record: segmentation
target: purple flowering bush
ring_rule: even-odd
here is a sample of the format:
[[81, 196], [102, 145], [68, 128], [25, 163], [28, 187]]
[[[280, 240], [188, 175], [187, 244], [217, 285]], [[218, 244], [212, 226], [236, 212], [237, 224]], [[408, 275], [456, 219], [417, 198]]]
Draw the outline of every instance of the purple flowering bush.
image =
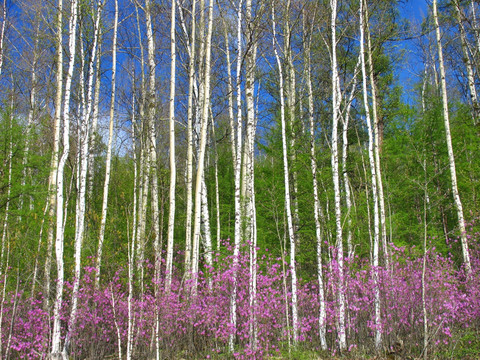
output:
[[[240, 359], [265, 358], [284, 354], [292, 333], [290, 276], [288, 265], [279, 258], [263, 255], [258, 258], [256, 296], [255, 302], [250, 303], [250, 259], [247, 246], [241, 252], [237, 274], [237, 325], [236, 332], [230, 321], [230, 301], [233, 285], [233, 255], [215, 254], [213, 268], [204, 267], [198, 275], [198, 290], [195, 296], [191, 291], [193, 279], [175, 270], [170, 294], [165, 292], [163, 276], [158, 282], [153, 281], [153, 266], [146, 265], [145, 285], [142, 292], [136, 279], [132, 301], [134, 359], [143, 359], [155, 353], [155, 328], [158, 321], [160, 347], [164, 358], [229, 358], [228, 341], [231, 334], [235, 335], [234, 357]], [[426, 253], [425, 294], [429, 333], [429, 353], [447, 353], [459, 343], [468, 346], [466, 334], [478, 333], [480, 326], [480, 258], [475, 235], [471, 240], [472, 273], [468, 275], [448, 256], [443, 256], [433, 248]], [[126, 352], [128, 331], [128, 293], [127, 270], [120, 270], [97, 290], [94, 286], [94, 267], [86, 267], [83, 272], [79, 296], [78, 313], [70, 348], [71, 355], [76, 359], [118, 357], [119, 343], [124, 357]], [[378, 267], [381, 304], [381, 330], [385, 350], [400, 339], [404, 344], [406, 353], [419, 356], [423, 348], [422, 272], [423, 258], [406, 248], [391, 247], [390, 267]], [[374, 354], [374, 336], [377, 326], [374, 321], [374, 285], [371, 267], [368, 260], [357, 257], [346, 259], [343, 286], [340, 285], [337, 259], [334, 250], [332, 260], [324, 262], [323, 274], [327, 317], [327, 340], [330, 354], [337, 353], [338, 293], [344, 291], [346, 304], [346, 332], [349, 351]], [[41, 292], [29, 298], [19, 290], [6, 295], [1, 307], [1, 358], [45, 359], [49, 351], [52, 327], [52, 309], [45, 310]], [[298, 347], [307, 351], [319, 351], [319, 310], [318, 281], [298, 281], [298, 310], [299, 318]], [[64, 336], [68, 323], [72, 286], [66, 282], [62, 315]], [[256, 345], [251, 342], [252, 324], [256, 324]], [[226, 243], [225, 254], [232, 254], [232, 248]]]

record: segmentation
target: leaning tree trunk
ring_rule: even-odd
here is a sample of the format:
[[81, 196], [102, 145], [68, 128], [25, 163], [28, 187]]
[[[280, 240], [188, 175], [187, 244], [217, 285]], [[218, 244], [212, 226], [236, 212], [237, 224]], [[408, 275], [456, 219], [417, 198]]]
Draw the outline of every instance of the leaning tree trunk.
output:
[[445, 127], [445, 131], [448, 154], [453, 196], [455, 205], [457, 212], [462, 248], [463, 260], [467, 273], [471, 273], [471, 267], [468, 242], [467, 237], [462, 203], [460, 197], [458, 189], [455, 161], [452, 144], [449, 116], [449, 112], [445, 70], [443, 57], [443, 53], [438, 15], [437, 6], [437, 0], [433, 0], [433, 14], [435, 25], [438, 56], [440, 72], [440, 80], [442, 96], [443, 112]]
[[373, 119], [374, 141], [374, 151], [376, 171], [377, 181], [378, 199], [380, 214], [381, 238], [381, 243], [383, 248], [385, 267], [389, 270], [389, 255], [386, 232], [386, 224], [385, 205], [383, 187], [383, 181], [381, 173], [381, 165], [380, 161], [381, 143], [378, 114], [377, 98], [376, 85], [374, 75], [372, 51], [371, 38], [369, 26], [368, 4], [365, 0], [364, 6], [365, 16], [366, 25], [365, 26], [367, 38], [367, 52], [369, 67], [369, 75], [372, 98], [372, 111]]

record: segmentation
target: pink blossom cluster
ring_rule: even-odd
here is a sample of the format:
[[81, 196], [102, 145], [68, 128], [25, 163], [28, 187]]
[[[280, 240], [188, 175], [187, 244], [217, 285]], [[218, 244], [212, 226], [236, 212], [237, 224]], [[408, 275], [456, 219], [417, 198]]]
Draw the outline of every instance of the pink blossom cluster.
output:
[[[228, 343], [231, 333], [235, 336], [234, 357], [240, 359], [264, 358], [284, 352], [292, 336], [290, 276], [287, 263], [267, 255], [260, 256], [257, 265], [256, 301], [251, 306], [249, 292], [250, 272], [248, 246], [240, 254], [237, 276], [237, 328], [230, 321], [230, 304], [233, 285], [233, 256], [217, 253], [212, 267], [205, 267], [198, 275], [198, 291], [192, 295], [192, 276], [186, 276], [178, 269], [174, 270], [172, 288], [169, 293], [165, 292], [163, 278], [157, 283], [151, 280], [154, 266], [147, 266], [143, 291], [139, 285], [139, 278], [135, 279], [131, 316], [133, 320], [132, 334], [133, 358], [146, 358], [155, 352], [155, 328], [158, 321], [160, 347], [164, 358], [179, 356], [186, 358], [214, 358], [220, 354], [228, 353]], [[391, 247], [390, 267], [378, 267], [381, 307], [381, 324], [374, 322], [374, 286], [372, 269], [367, 258], [346, 258], [343, 286], [339, 278], [338, 260], [333, 250], [331, 260], [325, 259], [323, 267], [325, 302], [327, 312], [326, 327], [329, 352], [337, 352], [337, 332], [339, 317], [338, 293], [343, 291], [346, 299], [346, 335], [349, 350], [360, 349], [373, 352], [375, 331], [379, 325], [385, 347], [401, 339], [407, 350], [418, 355], [422, 351], [423, 339], [422, 276], [423, 258], [409, 249]], [[433, 248], [426, 253], [425, 284], [425, 302], [429, 329], [429, 343], [431, 347], [448, 346], [455, 331], [480, 326], [480, 265], [478, 252], [472, 251], [472, 272], [469, 276], [448, 256], [442, 256]], [[127, 271], [120, 270], [97, 290], [94, 286], [94, 267], [86, 267], [83, 273], [79, 297], [78, 315], [70, 349], [75, 358], [100, 358], [117, 355], [119, 342], [124, 355], [127, 347], [128, 327], [128, 286]], [[9, 294], [1, 307], [1, 352], [11, 358], [32, 359], [46, 358], [49, 351], [52, 328], [52, 308], [46, 308], [42, 293], [31, 295], [20, 292]], [[315, 351], [320, 348], [319, 333], [319, 285], [315, 274], [309, 281], [300, 279], [298, 290], [299, 329], [297, 346]], [[67, 326], [72, 286], [66, 283], [62, 313], [65, 334]], [[252, 321], [256, 329], [256, 343], [251, 342]], [[226, 243], [225, 252], [231, 254], [232, 248]], [[181, 252], [177, 262], [181, 264]]]

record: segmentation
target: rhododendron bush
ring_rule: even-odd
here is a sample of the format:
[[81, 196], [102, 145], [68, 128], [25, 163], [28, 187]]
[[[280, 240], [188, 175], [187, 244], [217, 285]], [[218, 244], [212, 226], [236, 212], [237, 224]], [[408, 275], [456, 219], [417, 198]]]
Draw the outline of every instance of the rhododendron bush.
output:
[[[163, 278], [157, 283], [151, 281], [154, 267], [146, 264], [146, 279], [143, 291], [135, 286], [132, 302], [133, 330], [133, 358], [142, 359], [154, 353], [154, 331], [158, 317], [163, 358], [185, 357], [213, 358], [228, 354], [228, 337], [234, 329], [229, 322], [230, 295], [233, 284], [232, 256], [226, 256], [232, 250], [227, 247], [224, 254], [217, 254], [213, 268], [205, 268], [198, 276], [198, 292], [194, 295], [191, 291], [192, 278], [175, 271], [170, 293], [165, 292]], [[264, 255], [258, 258], [257, 297], [253, 310], [249, 301], [249, 253], [241, 252], [238, 272], [237, 321], [235, 358], [263, 358], [283, 352], [293, 334], [286, 324], [291, 324], [289, 304], [291, 298], [288, 267], [280, 258]], [[430, 351], [448, 348], [455, 340], [452, 336], [469, 328], [474, 329], [480, 327], [480, 266], [478, 253], [472, 252], [472, 274], [467, 276], [450, 257], [441, 255], [432, 248], [427, 254], [425, 281]], [[85, 267], [82, 277], [77, 321], [69, 352], [76, 358], [90, 358], [117, 357], [120, 347], [125, 355], [128, 330], [128, 298], [127, 269], [121, 269], [97, 290], [94, 285], [94, 267]], [[423, 345], [422, 272], [423, 258], [406, 248], [393, 248], [390, 268], [379, 267], [383, 344], [386, 349], [401, 339], [408, 353], [420, 355]], [[349, 351], [374, 352], [374, 286], [371, 267], [366, 259], [356, 258], [346, 259], [345, 289], [338, 289], [338, 274], [335, 258], [324, 262], [324, 274], [327, 314], [327, 340], [331, 354], [337, 352], [337, 293], [343, 290], [346, 295], [346, 322]], [[47, 358], [50, 343], [52, 314], [44, 308], [41, 292], [31, 297], [19, 290], [7, 294], [1, 308], [1, 345], [2, 357], [29, 359]], [[318, 282], [301, 280], [298, 291], [300, 323], [297, 348], [319, 350], [319, 311]], [[68, 322], [69, 298], [73, 286], [67, 282], [63, 311], [64, 333]], [[256, 319], [257, 343], [254, 348], [250, 340], [250, 327], [252, 319]]]

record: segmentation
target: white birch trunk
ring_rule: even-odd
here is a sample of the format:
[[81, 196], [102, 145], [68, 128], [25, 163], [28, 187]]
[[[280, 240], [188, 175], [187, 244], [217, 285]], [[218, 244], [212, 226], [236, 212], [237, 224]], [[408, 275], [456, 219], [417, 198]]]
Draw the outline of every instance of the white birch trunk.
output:
[[359, 12], [360, 22], [360, 46], [361, 56], [362, 78], [362, 84], [364, 105], [366, 116], [367, 127], [369, 138], [368, 150], [371, 174], [372, 188], [372, 192], [374, 207], [374, 231], [373, 250], [372, 261], [374, 286], [375, 300], [374, 298], [375, 314], [374, 323], [376, 327], [375, 336], [375, 346], [377, 350], [380, 348], [382, 339], [381, 338], [380, 297], [378, 272], [379, 258], [379, 236], [380, 238], [379, 220], [377, 182], [374, 149], [374, 142], [373, 131], [370, 118], [370, 111], [368, 101], [367, 78], [365, 60], [364, 37], [364, 0], [360, 0], [360, 8]]
[[54, 143], [50, 168], [49, 181], [48, 190], [49, 190], [47, 202], [48, 206], [48, 219], [47, 242], [47, 248], [44, 271], [45, 280], [44, 283], [44, 309], [49, 309], [50, 285], [51, 280], [50, 277], [52, 258], [53, 241], [54, 233], [54, 218], [56, 211], [57, 176], [58, 168], [58, 160], [60, 148], [60, 139], [61, 117], [62, 105], [63, 83], [63, 53], [62, 49], [63, 7], [63, 0], [58, 0], [57, 16], [56, 43], [57, 48], [56, 69], [56, 88], [55, 103], [54, 126]]
[[[211, 231], [209, 213], [208, 204], [207, 189], [205, 181], [205, 176], [203, 176], [202, 182], [201, 187], [202, 185], [201, 192], [201, 221], [203, 225], [203, 243], [205, 262], [208, 266], [212, 266], [212, 246]], [[209, 278], [209, 287], [211, 287], [211, 282]]]
[[2, 26], [0, 34], [0, 76], [1, 76], [3, 68], [4, 56], [5, 49], [4, 48], [5, 37], [5, 33], [7, 18], [7, 7], [6, 0], [4, 0], [3, 3], [3, 17]]
[[219, 197], [219, 190], [218, 167], [218, 155], [216, 143], [215, 132], [215, 126], [213, 122], [213, 116], [212, 119], [212, 137], [214, 156], [214, 161], [215, 183], [215, 193], [216, 215], [216, 248], [218, 253], [220, 252], [221, 234], [220, 208]]
[[168, 233], [167, 244], [166, 279], [166, 288], [167, 294], [170, 290], [172, 277], [173, 249], [174, 242], [175, 200], [176, 178], [175, 144], [175, 82], [176, 54], [175, 31], [176, 19], [175, 15], [176, 11], [175, 8], [176, 2], [175, 0], [171, 2], [171, 29], [170, 33], [171, 57], [170, 88], [169, 111], [169, 136], [170, 158], [170, 180], [169, 197], [170, 201], [169, 206]]
[[[32, 133], [33, 123], [35, 115], [36, 109], [37, 74], [38, 50], [40, 21], [37, 20], [35, 36], [35, 42], [33, 50], [33, 58], [31, 66], [31, 75], [30, 80], [31, 84], [30, 95], [30, 103], [27, 120], [27, 126], [25, 146], [22, 162], [22, 175], [21, 186], [24, 190], [27, 179], [30, 175], [30, 169], [27, 169], [27, 164], [30, 151], [30, 144]], [[20, 214], [18, 218], [20, 224], [22, 220], [22, 213], [24, 202], [24, 195], [20, 194], [19, 203]], [[33, 210], [33, 199], [30, 195], [29, 204], [30, 210]]]
[[469, 51], [468, 47], [467, 36], [463, 22], [463, 12], [460, 6], [459, 0], [455, 0], [454, 5], [456, 13], [457, 20], [460, 32], [460, 36], [461, 44], [463, 54], [463, 58], [466, 67], [468, 84], [470, 99], [472, 107], [472, 112], [474, 119], [474, 123], [478, 123], [479, 113], [478, 98], [476, 89], [475, 84], [475, 79], [472, 61]]
[[98, 3], [97, 8], [94, 31], [94, 40], [92, 48], [92, 54], [90, 58], [88, 73], [87, 101], [82, 120], [81, 127], [81, 147], [80, 162], [78, 166], [80, 169], [79, 184], [77, 198], [76, 229], [75, 236], [75, 265], [71, 307], [68, 330], [65, 339], [63, 354], [68, 353], [70, 339], [75, 327], [81, 271], [81, 256], [85, 225], [86, 187], [87, 174], [88, 170], [89, 136], [93, 97], [93, 88], [95, 71], [94, 67], [97, 54], [97, 47], [99, 40], [99, 35], [100, 21], [103, 3]]
[[71, 16], [69, 22], [69, 62], [65, 88], [63, 120], [63, 152], [58, 164], [57, 181], [56, 233], [55, 248], [57, 267], [57, 278], [56, 295], [54, 307], [53, 318], [52, 351], [51, 355], [53, 359], [65, 359], [67, 355], [65, 349], [61, 354], [61, 325], [60, 312], [62, 305], [63, 296], [64, 268], [63, 254], [64, 244], [64, 208], [64, 178], [64, 170], [70, 149], [69, 134], [70, 136], [70, 108], [71, 86], [75, 61], [76, 47], [76, 35], [78, 15], [78, 4], [77, 0], [71, 0]]
[[138, 171], [136, 151], [136, 130], [135, 105], [135, 95], [133, 95], [132, 106], [132, 148], [134, 167], [134, 178], [133, 201], [133, 214], [131, 243], [128, 248], [128, 293], [127, 306], [128, 310], [127, 341], [127, 352], [126, 354], [127, 360], [131, 360], [133, 351], [133, 340], [134, 318], [132, 311], [133, 301], [133, 280], [135, 265], [135, 245], [137, 225], [137, 182], [138, 180], [137, 175]]
[[141, 142], [139, 166], [140, 166], [139, 177], [138, 183], [139, 183], [138, 199], [139, 205], [137, 214], [138, 218], [136, 236], [137, 256], [136, 267], [139, 272], [139, 280], [141, 292], [143, 295], [143, 268], [144, 256], [145, 240], [146, 222], [147, 204], [149, 188], [148, 174], [149, 170], [149, 157], [148, 144], [149, 140], [148, 131], [148, 123], [145, 118], [145, 103], [146, 95], [144, 50], [138, 10], [138, 4], [135, 5], [136, 15], [136, 20], [138, 39], [140, 50], [141, 87], [141, 100], [139, 106], [139, 113], [141, 121], [141, 127], [140, 134]]
[[442, 94], [443, 112], [445, 127], [445, 131], [449, 162], [452, 186], [452, 192], [457, 213], [461, 240], [464, 266], [465, 266], [467, 273], [471, 273], [471, 267], [469, 251], [462, 204], [458, 189], [456, 171], [455, 161], [452, 144], [450, 127], [449, 114], [448, 100], [446, 82], [446, 76], [443, 57], [443, 53], [437, 7], [437, 0], [433, 0], [433, 14], [435, 25], [438, 56], [440, 71], [440, 80]]
[[[90, 149], [88, 157], [88, 170], [89, 168], [87, 183], [87, 199], [93, 204], [93, 195], [94, 177], [95, 173], [94, 168], [94, 159], [95, 161], [94, 151], [96, 147], [96, 143], [97, 131], [98, 126], [100, 94], [101, 76], [100, 72], [101, 50], [101, 42], [98, 45], [98, 55], [96, 58], [96, 62], [95, 91], [93, 107], [92, 121], [90, 133], [90, 143], [89, 147]], [[102, 29], [100, 29], [100, 38], [102, 35]]]
[[347, 222], [348, 226], [347, 241], [348, 258], [352, 258], [354, 254], [354, 251], [352, 243], [352, 216], [351, 212], [352, 208], [352, 203], [349, 178], [347, 168], [348, 146], [348, 130], [350, 115], [351, 106], [354, 98], [357, 82], [357, 72], [360, 61], [360, 56], [354, 71], [351, 90], [349, 97], [346, 104], [344, 117], [342, 117], [343, 122], [342, 141], [342, 167], [343, 181], [345, 193], [345, 198], [347, 209]]
[[[234, 234], [233, 269], [233, 287], [230, 299], [230, 323], [232, 324], [233, 330], [229, 337], [229, 350], [233, 353], [237, 327], [237, 278], [239, 262], [239, 256], [241, 237], [241, 225], [242, 221], [241, 202], [241, 172], [242, 160], [243, 126], [241, 102], [241, 84], [240, 80], [241, 72], [242, 40], [241, 23], [242, 25], [242, 9], [243, 1], [239, 0], [237, 11], [237, 48], [236, 71], [236, 90], [237, 110], [236, 143], [232, 144], [232, 152], [234, 155], [234, 200], [235, 222]], [[235, 129], [232, 128], [232, 133], [235, 133]], [[234, 126], [232, 121], [231, 126]]]
[[[246, 138], [245, 149], [245, 185], [246, 195], [245, 199], [246, 205], [246, 238], [249, 244], [250, 262], [249, 296], [250, 314], [250, 345], [252, 349], [256, 350], [257, 336], [257, 328], [255, 311], [256, 303], [256, 261], [257, 257], [256, 242], [256, 220], [255, 207], [254, 184], [254, 146], [256, 127], [254, 101], [255, 73], [256, 54], [257, 46], [255, 30], [253, 25], [249, 27], [253, 33], [248, 34], [250, 43], [246, 55], [246, 72], [245, 95], [247, 110]], [[246, 23], [251, 25], [252, 21], [252, 0], [246, 0]]]
[[308, 107], [308, 115], [310, 131], [310, 144], [311, 166], [314, 201], [314, 212], [316, 243], [317, 267], [317, 279], [319, 287], [318, 297], [319, 295], [319, 337], [322, 350], [327, 350], [326, 333], [326, 310], [323, 275], [322, 254], [322, 235], [320, 219], [320, 214], [321, 210], [318, 191], [317, 176], [317, 167], [316, 158], [315, 139], [314, 108], [313, 91], [311, 77], [311, 43], [312, 39], [310, 35], [306, 42], [305, 54], [306, 70], [305, 74], [306, 78]]
[[336, 240], [339, 274], [339, 283], [338, 300], [339, 304], [338, 315], [338, 333], [340, 350], [346, 349], [345, 314], [344, 276], [343, 243], [341, 216], [341, 200], [339, 174], [338, 145], [338, 124], [340, 100], [339, 98], [337, 61], [336, 52], [336, 43], [337, 45], [336, 32], [337, 0], [330, 0], [331, 12], [332, 59], [332, 108], [333, 112], [332, 117], [332, 141], [331, 145], [332, 153], [332, 158], [331, 156], [335, 201]]
[[294, 346], [296, 346], [298, 339], [298, 320], [297, 297], [297, 283], [295, 263], [295, 241], [292, 216], [291, 207], [289, 174], [286, 132], [285, 107], [284, 94], [284, 81], [281, 61], [277, 49], [276, 30], [275, 13], [274, 4], [272, 1], [272, 18], [273, 36], [272, 40], [279, 73], [279, 92], [281, 116], [282, 138], [283, 159], [284, 165], [285, 204], [287, 217], [288, 231], [290, 243], [291, 270], [292, 308], [292, 329]]
[[378, 198], [380, 214], [381, 238], [381, 243], [383, 248], [385, 267], [389, 270], [389, 255], [387, 239], [385, 208], [383, 186], [383, 181], [381, 173], [380, 152], [379, 122], [378, 121], [377, 97], [373, 66], [372, 49], [370, 32], [368, 18], [369, 20], [368, 9], [368, 2], [364, 3], [365, 10], [367, 45], [367, 50], [369, 66], [369, 76], [372, 96], [372, 110], [373, 120], [374, 142], [374, 151], [376, 171], [377, 181]]
[[[201, 214], [201, 204], [202, 182], [204, 171], [205, 155], [208, 121], [208, 114], [210, 102], [210, 84], [211, 62], [211, 43], [213, 27], [213, 0], [210, 0], [208, 7], [208, 29], [205, 46], [205, 58], [204, 87], [202, 103], [201, 125], [199, 151], [196, 180], [195, 195], [194, 226], [194, 229], [192, 269], [192, 273], [194, 277], [193, 290], [193, 294], [196, 295], [198, 282], [199, 256], [199, 246]], [[202, 10], [203, 12], [204, 6], [203, 5]]]
[[[111, 94], [109, 114], [109, 135], [107, 148], [106, 165], [102, 205], [101, 219], [98, 244], [96, 262], [95, 284], [95, 288], [99, 289], [101, 265], [102, 256], [108, 206], [109, 187], [111, 170], [111, 163], [113, 142], [114, 130], [115, 101], [116, 87], [117, 38], [118, 22], [118, 0], [115, 0], [115, 10], [113, 36], [112, 51], [112, 64], [111, 87]], [[99, 83], [99, 79], [97, 79], [97, 84]], [[98, 58], [101, 56], [98, 53]], [[97, 61], [97, 67], [99, 64]], [[95, 136], [94, 132], [92, 135]]]
[[187, 179], [186, 184], [187, 190], [186, 223], [186, 234], [185, 257], [185, 272], [188, 274], [191, 270], [192, 234], [192, 212], [193, 204], [192, 200], [193, 188], [193, 115], [194, 117], [193, 108], [195, 72], [195, 68], [196, 18], [196, 0], [193, 0], [192, 5], [191, 37], [189, 51], [189, 77], [188, 94], [187, 117]]

